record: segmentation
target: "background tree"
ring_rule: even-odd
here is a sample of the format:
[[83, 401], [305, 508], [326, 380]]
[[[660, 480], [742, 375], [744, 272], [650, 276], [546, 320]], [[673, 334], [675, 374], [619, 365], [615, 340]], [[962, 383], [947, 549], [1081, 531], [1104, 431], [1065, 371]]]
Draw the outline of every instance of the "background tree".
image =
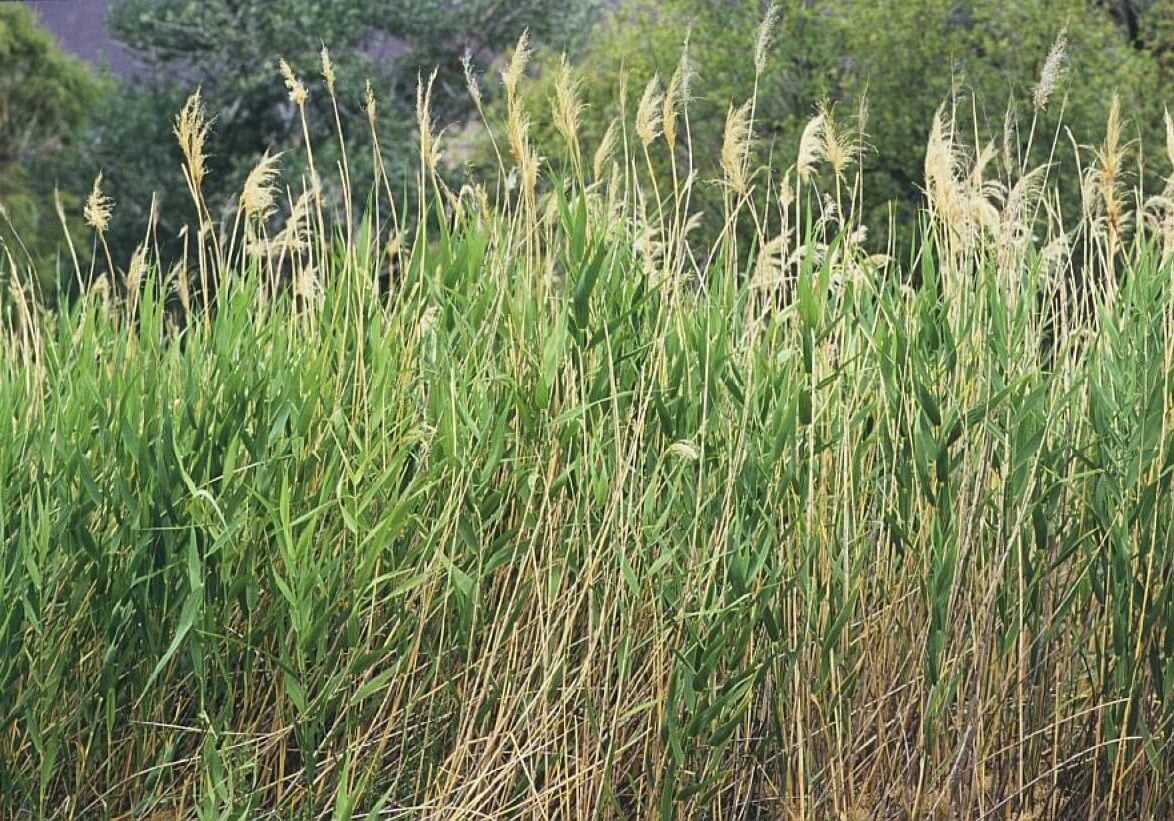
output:
[[38, 23], [32, 11], [19, 4], [0, 4], [0, 204], [5, 212], [0, 217], [0, 244], [18, 263], [37, 272], [37, 284], [48, 301], [55, 299], [59, 280], [69, 281], [74, 273], [72, 264], [59, 268], [55, 259], [63, 243], [62, 227], [51, 203], [55, 178], [47, 170], [53, 160], [82, 141], [93, 110], [102, 92], [102, 82], [79, 60], [62, 53], [53, 39]]

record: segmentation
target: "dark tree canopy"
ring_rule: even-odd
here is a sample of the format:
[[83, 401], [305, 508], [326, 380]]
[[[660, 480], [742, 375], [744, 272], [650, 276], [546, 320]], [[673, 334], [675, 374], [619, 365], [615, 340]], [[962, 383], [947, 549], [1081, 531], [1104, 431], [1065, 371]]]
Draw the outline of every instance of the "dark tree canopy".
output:
[[87, 139], [87, 126], [103, 85], [83, 62], [61, 52], [51, 35], [40, 26], [31, 10], [20, 4], [0, 3], [0, 204], [5, 212], [0, 217], [0, 244], [26, 267], [36, 270], [39, 287], [50, 300], [55, 292], [58, 272], [55, 256], [63, 240], [61, 225], [51, 204], [54, 175], [47, 170], [49, 163], [63, 152]]

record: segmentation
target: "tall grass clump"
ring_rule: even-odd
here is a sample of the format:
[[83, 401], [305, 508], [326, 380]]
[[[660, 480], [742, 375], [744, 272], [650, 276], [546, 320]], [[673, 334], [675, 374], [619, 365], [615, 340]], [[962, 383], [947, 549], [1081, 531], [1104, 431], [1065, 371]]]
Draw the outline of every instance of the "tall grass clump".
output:
[[[815, 111], [792, 167], [752, 167], [756, 97], [731, 101], [718, 181], [694, 174], [688, 115], [694, 76], [686, 55], [667, 83], [643, 77], [644, 99], [593, 146], [577, 135], [576, 75], [565, 64], [549, 112], [522, 108], [528, 46], [523, 40], [505, 72], [508, 120], [498, 176], [455, 189], [442, 174], [445, 138], [430, 114], [430, 80], [420, 78], [418, 211], [396, 200], [393, 178], [334, 207], [320, 176], [283, 181], [279, 156], [263, 156], [231, 215], [212, 215], [201, 193], [203, 158], [217, 140], [195, 94], [176, 122], [193, 212], [180, 259], [160, 259], [151, 225], [128, 265], [95, 253], [95, 287], [55, 314], [38, 307], [27, 263], [6, 248], [0, 384], [0, 813], [8, 817], [1144, 818], [1172, 812], [1174, 473], [1174, 156], [1138, 158], [1117, 106], [1104, 135], [1072, 135], [1087, 207], [1077, 224], [1062, 222], [1049, 169], [996, 162], [1000, 148], [967, 145], [950, 100], [926, 126], [924, 208], [916, 245], [869, 253], [858, 206], [867, 175], [867, 112]], [[724, 229], [711, 243], [699, 241], [690, 193], [704, 184], [722, 187]], [[324, 55], [324, 89], [280, 65], [300, 117], [307, 95], [336, 92]], [[540, 157], [528, 129], [550, 115], [566, 155]], [[112, 206], [96, 183], [88, 214], [98, 247]], [[1144, 193], [1131, 170], [1164, 163], [1166, 190]], [[672, 151], [671, 175], [656, 175], [651, 157]], [[365, 104], [374, 136], [379, 113], [369, 88]]]

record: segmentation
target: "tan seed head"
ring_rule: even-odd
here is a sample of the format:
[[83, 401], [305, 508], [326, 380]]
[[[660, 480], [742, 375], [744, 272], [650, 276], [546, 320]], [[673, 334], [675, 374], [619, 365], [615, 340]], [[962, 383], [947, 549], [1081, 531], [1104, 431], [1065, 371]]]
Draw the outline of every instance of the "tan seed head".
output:
[[85, 221], [100, 235], [105, 233], [112, 215], [113, 201], [102, 193], [102, 173], [99, 173], [94, 181], [92, 189], [84, 205], [83, 213]]

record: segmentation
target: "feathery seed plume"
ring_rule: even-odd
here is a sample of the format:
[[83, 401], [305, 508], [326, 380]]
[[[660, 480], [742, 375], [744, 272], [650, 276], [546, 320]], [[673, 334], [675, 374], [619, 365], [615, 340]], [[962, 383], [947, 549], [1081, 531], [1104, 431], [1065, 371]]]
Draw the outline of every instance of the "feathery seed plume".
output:
[[333, 95], [335, 87], [335, 76], [333, 64], [329, 55], [328, 49], [323, 45], [320, 53], [321, 71], [329, 92]]
[[559, 72], [555, 82], [554, 124], [567, 143], [578, 163], [579, 151], [578, 133], [581, 113], [583, 107], [578, 94], [579, 82], [574, 76], [565, 54], [562, 58]]
[[615, 149], [617, 143], [618, 127], [617, 121], [612, 120], [605, 131], [595, 152], [593, 159], [593, 176], [596, 181], [602, 179], [604, 168]]
[[1170, 162], [1174, 167], [1174, 119], [1172, 119], [1168, 109], [1165, 109], [1164, 114], [1166, 145], [1167, 156]]
[[1095, 167], [1089, 170], [1096, 176], [1095, 190], [1099, 194], [1104, 215], [1114, 239], [1119, 237], [1124, 227], [1125, 216], [1124, 205], [1121, 189], [1125, 149], [1121, 141], [1122, 134], [1119, 98], [1115, 93], [1111, 100], [1104, 143], [1094, 151], [1097, 162]]
[[1015, 126], [1014, 114], [1011, 101], [1010, 100], [1004, 115], [1002, 142], [1003, 152], [1003, 164], [1005, 173], [1009, 178], [1014, 172], [1016, 157], [1016, 153], [1013, 148], [1015, 140], [1014, 130]]
[[140, 289], [143, 277], [147, 270], [147, 248], [146, 244], [140, 244], [133, 253], [125, 277], [125, 284], [127, 295], [127, 301], [129, 312], [134, 315], [140, 295]]
[[306, 90], [300, 79], [297, 78], [288, 62], [283, 57], [278, 64], [279, 70], [289, 94], [290, 100], [300, 107], [304, 106], [308, 95]]
[[754, 60], [756, 75], [761, 75], [765, 69], [767, 53], [771, 44], [771, 40], [779, 20], [781, 9], [777, 2], [772, 2], [758, 28], [755, 47]]
[[240, 198], [241, 206], [247, 217], [254, 217], [262, 221], [268, 218], [274, 211], [276, 190], [274, 184], [278, 172], [277, 165], [281, 152], [271, 155], [266, 151], [259, 162], [250, 172], [245, 181]]
[[1061, 29], [1046, 58], [1036, 87], [1033, 96], [1033, 104], [1038, 111], [1045, 108], [1049, 99], [1063, 75], [1067, 50], [1067, 34], [1066, 29]]
[[461, 58], [461, 63], [468, 92], [476, 108], [480, 108], [482, 104], [482, 96], [479, 82], [475, 74], [472, 62], [472, 54], [470, 49], [466, 48]]
[[735, 191], [740, 194], [746, 193], [748, 186], [746, 175], [746, 163], [751, 143], [750, 126], [750, 110], [752, 101], [748, 100], [735, 109], [732, 104], [727, 113], [720, 159], [726, 182]]
[[959, 206], [959, 194], [956, 176], [957, 160], [954, 150], [952, 125], [947, 127], [943, 106], [934, 115], [927, 144], [924, 171], [926, 190], [930, 205], [947, 224], [954, 224]]
[[508, 98], [513, 99], [516, 95], [518, 85], [532, 54], [529, 42], [529, 34], [528, 29], [523, 31], [518, 40], [508, 66], [502, 75]]
[[802, 181], [807, 181], [814, 172], [816, 165], [821, 158], [823, 143], [824, 115], [818, 112], [806, 125], [801, 135], [796, 163], [796, 171]]
[[370, 79], [367, 79], [365, 84], [364, 103], [364, 108], [370, 128], [374, 129], [376, 125], [376, 118], [377, 114], [376, 103]]
[[659, 76], [654, 74], [647, 84], [637, 107], [635, 126], [636, 133], [642, 144], [646, 149], [662, 133], [661, 110], [663, 97], [659, 91]]
[[792, 172], [789, 168], [784, 174], [780, 183], [779, 183], [777, 196], [780, 205], [786, 206], [793, 202], [796, 192], [792, 184]]
[[822, 121], [820, 152], [830, 166], [837, 177], [843, 178], [846, 170], [859, 148], [856, 141], [845, 135], [835, 122], [833, 107], [829, 104], [822, 103], [819, 111]]
[[690, 82], [691, 66], [689, 62], [688, 51], [689, 44], [686, 38], [676, 69], [671, 77], [664, 96], [662, 107], [662, 125], [666, 143], [672, 148], [676, 147], [678, 136], [678, 114], [681, 107], [687, 107]]
[[206, 156], [204, 152], [204, 146], [211, 124], [207, 119], [201, 96], [201, 92], [199, 88], [189, 97], [175, 120], [173, 131], [188, 165], [188, 172], [195, 190], [199, 190], [206, 171]]
[[104, 234], [108, 226], [112, 213], [113, 201], [103, 194], [101, 186], [103, 176], [101, 171], [94, 180], [93, 187], [84, 205], [83, 213], [85, 221], [100, 234]]
[[417, 124], [420, 134], [420, 152], [425, 164], [430, 171], [435, 171], [441, 155], [439, 144], [440, 135], [432, 132], [431, 111], [431, 95], [437, 72], [435, 68], [425, 86], [422, 77], [418, 75], [416, 102], [416, 112]]

